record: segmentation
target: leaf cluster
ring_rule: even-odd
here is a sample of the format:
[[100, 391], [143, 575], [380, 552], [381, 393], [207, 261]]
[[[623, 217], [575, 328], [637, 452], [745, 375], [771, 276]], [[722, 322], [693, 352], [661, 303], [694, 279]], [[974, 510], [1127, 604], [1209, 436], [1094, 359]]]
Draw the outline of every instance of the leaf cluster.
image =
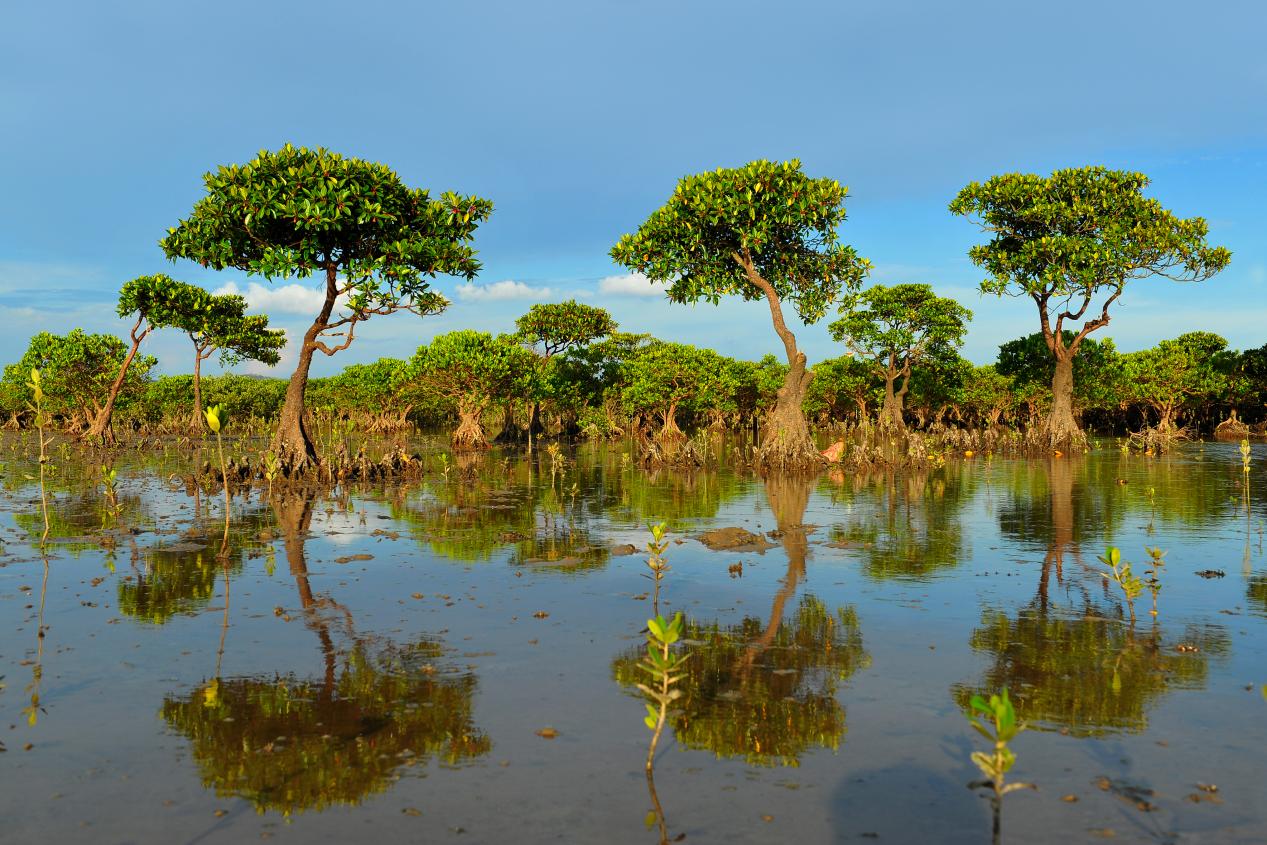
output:
[[847, 295], [840, 306], [841, 317], [828, 327], [833, 340], [844, 343], [851, 351], [873, 363], [879, 372], [905, 372], [925, 358], [948, 356], [962, 344], [972, 312], [952, 299], [937, 296], [928, 284], [901, 284], [893, 286], [873, 285], [865, 290]]
[[185, 258], [215, 269], [234, 268], [269, 279], [338, 273], [351, 313], [365, 315], [402, 309], [433, 313], [443, 299], [429, 290], [429, 278], [440, 274], [472, 279], [481, 267], [470, 244], [476, 228], [492, 213], [490, 200], [447, 192], [434, 200], [426, 189], [408, 188], [387, 165], [344, 156], [322, 148], [311, 149], [287, 145], [276, 151], [262, 151], [246, 165], [226, 165], [205, 176], [206, 194], [160, 243], [169, 259]]
[[1150, 182], [1144, 174], [1097, 167], [1059, 169], [1047, 177], [1012, 172], [964, 187], [950, 205], [950, 212], [975, 220], [992, 239], [969, 250], [969, 259], [991, 275], [980, 284], [983, 292], [1059, 299], [1086, 296], [1103, 289], [1119, 292], [1129, 280], [1157, 274], [1180, 281], [1204, 281], [1225, 267], [1231, 259], [1227, 248], [1207, 246], [1208, 226], [1203, 218], [1180, 219], [1142, 192]]
[[843, 289], [856, 289], [871, 267], [852, 247], [838, 243], [837, 229], [844, 220], [846, 189], [833, 179], [806, 177], [797, 159], [780, 163], [761, 160], [737, 168], [712, 171], [681, 178], [669, 200], [646, 220], [636, 233], [624, 235], [610, 252], [616, 262], [655, 281], [668, 282], [667, 296], [673, 303], [719, 302], [723, 296], [736, 295], [747, 301], [761, 299], [768, 293], [755, 283], [752, 272], [765, 281], [781, 301], [791, 301], [802, 320], [811, 324], [822, 318]]

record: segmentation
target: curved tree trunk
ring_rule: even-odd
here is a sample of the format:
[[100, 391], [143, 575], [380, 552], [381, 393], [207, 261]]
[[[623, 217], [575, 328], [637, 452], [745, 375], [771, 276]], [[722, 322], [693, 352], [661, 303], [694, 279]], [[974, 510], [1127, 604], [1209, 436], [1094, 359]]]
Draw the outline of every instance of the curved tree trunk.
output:
[[315, 446], [307, 429], [304, 418], [306, 388], [311, 364], [320, 333], [327, 328], [337, 296], [337, 267], [331, 264], [326, 267], [326, 295], [320, 312], [305, 334], [298, 356], [296, 368], [290, 379], [271, 448], [288, 473], [305, 470], [319, 461]]
[[750, 258], [736, 254], [735, 258], [742, 266], [750, 282], [764, 293], [771, 312], [773, 326], [784, 345], [789, 367], [783, 386], [777, 390], [775, 406], [766, 417], [762, 441], [756, 453], [757, 463], [763, 472], [819, 470], [828, 462], [816, 448], [802, 407], [808, 386], [813, 378], [813, 372], [808, 370], [806, 356], [798, 350], [795, 337], [786, 325], [778, 295], [773, 286], [758, 273]]
[[795, 594], [801, 579], [805, 576], [808, 551], [808, 537], [803, 521], [813, 483], [808, 477], [790, 478], [786, 477], [767, 478], [765, 483], [767, 498], [773, 512], [787, 558], [787, 570], [780, 589], [775, 595], [766, 627], [758, 638], [750, 642], [740, 660], [740, 668], [746, 671], [751, 668], [759, 656], [767, 650], [774, 641], [781, 624], [787, 603]]
[[150, 328], [139, 331], [145, 317], [140, 317], [131, 332], [132, 344], [113, 383], [105, 404], [98, 412], [92, 424], [86, 432], [87, 437], [100, 437], [103, 445], [112, 446], [116, 443], [111, 424], [113, 409], [129, 368], [139, 348], [140, 344], [149, 333]]

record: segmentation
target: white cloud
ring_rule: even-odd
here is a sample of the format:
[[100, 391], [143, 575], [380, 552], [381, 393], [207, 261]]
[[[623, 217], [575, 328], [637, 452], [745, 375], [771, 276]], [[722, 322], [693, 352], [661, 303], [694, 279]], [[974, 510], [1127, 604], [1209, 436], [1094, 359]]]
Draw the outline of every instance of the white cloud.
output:
[[487, 285], [479, 285], [470, 283], [459, 285], [456, 289], [457, 297], [463, 301], [486, 302], [512, 300], [546, 300], [553, 296], [553, 290], [547, 287], [535, 288], [521, 282], [510, 280], [504, 280]]
[[266, 285], [256, 282], [249, 282], [244, 289], [234, 282], [230, 281], [212, 292], [217, 295], [228, 294], [238, 294], [246, 299], [251, 310], [271, 314], [290, 314], [315, 317], [323, 305], [325, 294], [321, 288], [294, 283], [280, 286]]
[[639, 272], [622, 275], [605, 277], [599, 280], [598, 289], [601, 294], [616, 296], [655, 297], [664, 296], [666, 289], [666, 284], [652, 282]]

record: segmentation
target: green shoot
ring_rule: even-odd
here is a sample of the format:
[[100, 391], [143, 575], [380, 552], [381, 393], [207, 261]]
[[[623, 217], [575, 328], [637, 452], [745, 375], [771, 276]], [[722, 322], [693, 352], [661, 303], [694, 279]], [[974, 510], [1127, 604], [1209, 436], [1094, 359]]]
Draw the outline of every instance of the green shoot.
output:
[[46, 549], [51, 524], [49, 517], [46, 487], [46, 471], [48, 463], [47, 447], [51, 441], [45, 436], [45, 429], [51, 419], [44, 409], [45, 395], [42, 386], [40, 370], [32, 368], [30, 376], [31, 380], [27, 384], [33, 391], [33, 401], [28, 407], [34, 412], [39, 444], [39, 472], [40, 492], [44, 529], [40, 542], [41, 553]]
[[224, 458], [222, 436], [222, 428], [227, 422], [227, 415], [219, 404], [206, 409], [204, 413], [208, 426], [216, 434], [218, 455], [221, 468], [225, 502], [225, 525], [221, 548], [218, 556], [222, 558], [227, 557], [230, 524], [231, 504], [227, 466]]
[[668, 542], [665, 538], [667, 531], [667, 523], [661, 523], [649, 527], [653, 539], [646, 545], [649, 556], [646, 563], [652, 574], [643, 576], [652, 579], [654, 583], [653, 598], [653, 612], [659, 617], [659, 600], [661, 584], [665, 574], [670, 570], [664, 555], [668, 547]]
[[[1015, 763], [1016, 756], [1008, 744], [1026, 727], [1018, 721], [1006, 687], [998, 694], [992, 694], [988, 701], [978, 694], [970, 699], [970, 709], [967, 716], [973, 728], [994, 746], [990, 753], [976, 751], [971, 754], [971, 760], [987, 779], [970, 783], [969, 787], [975, 789], [987, 787], [992, 790], [991, 801], [993, 812], [993, 842], [1000, 842], [1001, 812], [1001, 801], [1006, 794], [1021, 789], [1038, 789], [1035, 785], [1022, 782], [1006, 783], [1006, 776]], [[986, 718], [980, 720], [978, 713]]]
[[1149, 557], [1145, 570], [1146, 575], [1144, 583], [1151, 593], [1153, 605], [1150, 612], [1154, 617], [1158, 615], [1157, 600], [1162, 587], [1160, 579], [1161, 569], [1164, 565], [1164, 557], [1166, 552], [1154, 547], [1144, 547]]
[[1103, 573], [1104, 578], [1112, 580], [1119, 585], [1127, 601], [1131, 625], [1135, 625], [1136, 617], [1134, 607], [1134, 602], [1144, 589], [1144, 582], [1133, 573], [1130, 564], [1121, 558], [1120, 550], [1115, 547], [1108, 547], [1104, 555], [1098, 558], [1101, 562], [1110, 567], [1109, 571]]

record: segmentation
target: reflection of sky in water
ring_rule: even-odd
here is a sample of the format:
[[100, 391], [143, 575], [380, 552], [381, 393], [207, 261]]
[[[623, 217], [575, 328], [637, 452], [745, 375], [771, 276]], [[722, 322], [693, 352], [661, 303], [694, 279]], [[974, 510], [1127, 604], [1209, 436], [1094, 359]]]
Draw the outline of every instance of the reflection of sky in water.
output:
[[[321, 619], [341, 667], [360, 641], [389, 644], [440, 642], [445, 665], [474, 679], [471, 718], [492, 749], [453, 768], [442, 758], [385, 768], [389, 779], [357, 805], [298, 815], [290, 827], [204, 788], [189, 742], [157, 716], [164, 700], [197, 702], [215, 673], [224, 607], [222, 579], [188, 579], [194, 594], [144, 623], [118, 608], [119, 584], [140, 584], [150, 547], [219, 542], [220, 500], [204, 494], [202, 530], [188, 537], [193, 501], [158, 484], [127, 481], [129, 495], [139, 494], [136, 572], [125, 535], [108, 572], [101, 549], [87, 544], [74, 558], [57, 549], [49, 571], [40, 720], [0, 735], [22, 777], [7, 778], [0, 805], [17, 838], [73, 839], [82, 820], [101, 839], [234, 841], [282, 831], [321, 842], [358, 836], [368, 819], [389, 838], [446, 836], [459, 826], [478, 841], [564, 839], [645, 842], [646, 795], [640, 768], [647, 738], [640, 704], [612, 678], [612, 660], [637, 648], [648, 607], [644, 555], [598, 556], [590, 567], [517, 565], [548, 547], [559, 553], [647, 541], [646, 522], [663, 518], [674, 523], [665, 609], [729, 629], [748, 619], [765, 631], [790, 570], [780, 543], [763, 552], [711, 552], [689, 537], [712, 526], [775, 532], [777, 515], [761, 482], [716, 475], [648, 478], [610, 456], [582, 451], [577, 501], [491, 459], [476, 477], [393, 495], [353, 494], [350, 514], [336, 500], [315, 504], [298, 574], [273, 509], [256, 496], [239, 508], [221, 677], [320, 685], [328, 666]], [[782, 610], [788, 624], [807, 595], [832, 614], [849, 607], [868, 658], [828, 686], [813, 660], [801, 677], [806, 689], [831, 689], [845, 727], [838, 742], [797, 742], [796, 768], [759, 766], [667, 741], [657, 764], [657, 783], [673, 828], [700, 840], [848, 839], [872, 830], [891, 840], [979, 842], [988, 819], [965, 788], [971, 739], [955, 696], [991, 678], [1016, 677], [1018, 702], [1045, 701], [1046, 713], [1016, 743], [1018, 776], [1040, 783], [1043, 793], [1010, 797], [1004, 829], [1020, 841], [1039, 841], [1052, 830], [1115, 827], [1122, 842], [1136, 837], [1111, 797], [1087, 785], [1100, 774], [1150, 786], [1163, 796], [1161, 824], [1218, 842], [1223, 824], [1262, 825], [1260, 763], [1267, 703], [1244, 685], [1267, 683], [1267, 619], [1254, 591], [1267, 572], [1258, 533], [1267, 493], [1255, 475], [1248, 581], [1242, 571], [1246, 536], [1235, 444], [1213, 444], [1152, 462], [1105, 452], [1052, 473], [1049, 465], [977, 460], [914, 477], [819, 478], [800, 522], [816, 527], [806, 537], [804, 569]], [[34, 657], [36, 605], [42, 572], [24, 528], [8, 517], [0, 578], [0, 717], [18, 725]], [[1098, 680], [1097, 707], [1124, 708], [1121, 722], [1061, 735], [1062, 687], [1034, 674], [1042, 643], [1025, 639], [1028, 620], [1042, 620], [1048, 639], [1074, 638], [1090, 656], [1069, 669]], [[1111, 542], [1139, 566], [1145, 544], [1167, 549], [1156, 635], [1142, 595], [1135, 641], [1123, 637], [1119, 596], [1102, 581], [1096, 556]], [[1221, 784], [1222, 809], [1183, 801], [1197, 780]], [[435, 505], [452, 514], [479, 500], [512, 505], [469, 512], [438, 531]], [[9, 511], [29, 507], [29, 487], [4, 502]], [[142, 814], [123, 812], [142, 796], [155, 805]], [[69, 480], [61, 495], [94, 498]], [[1049, 799], [1069, 792], [1081, 796], [1076, 806]], [[1227, 575], [1207, 581], [1194, 573], [1210, 567]], [[560, 731], [552, 741], [534, 734], [547, 725]], [[303, 581], [315, 608], [305, 615]], [[726, 570], [742, 560], [742, 578]]]

